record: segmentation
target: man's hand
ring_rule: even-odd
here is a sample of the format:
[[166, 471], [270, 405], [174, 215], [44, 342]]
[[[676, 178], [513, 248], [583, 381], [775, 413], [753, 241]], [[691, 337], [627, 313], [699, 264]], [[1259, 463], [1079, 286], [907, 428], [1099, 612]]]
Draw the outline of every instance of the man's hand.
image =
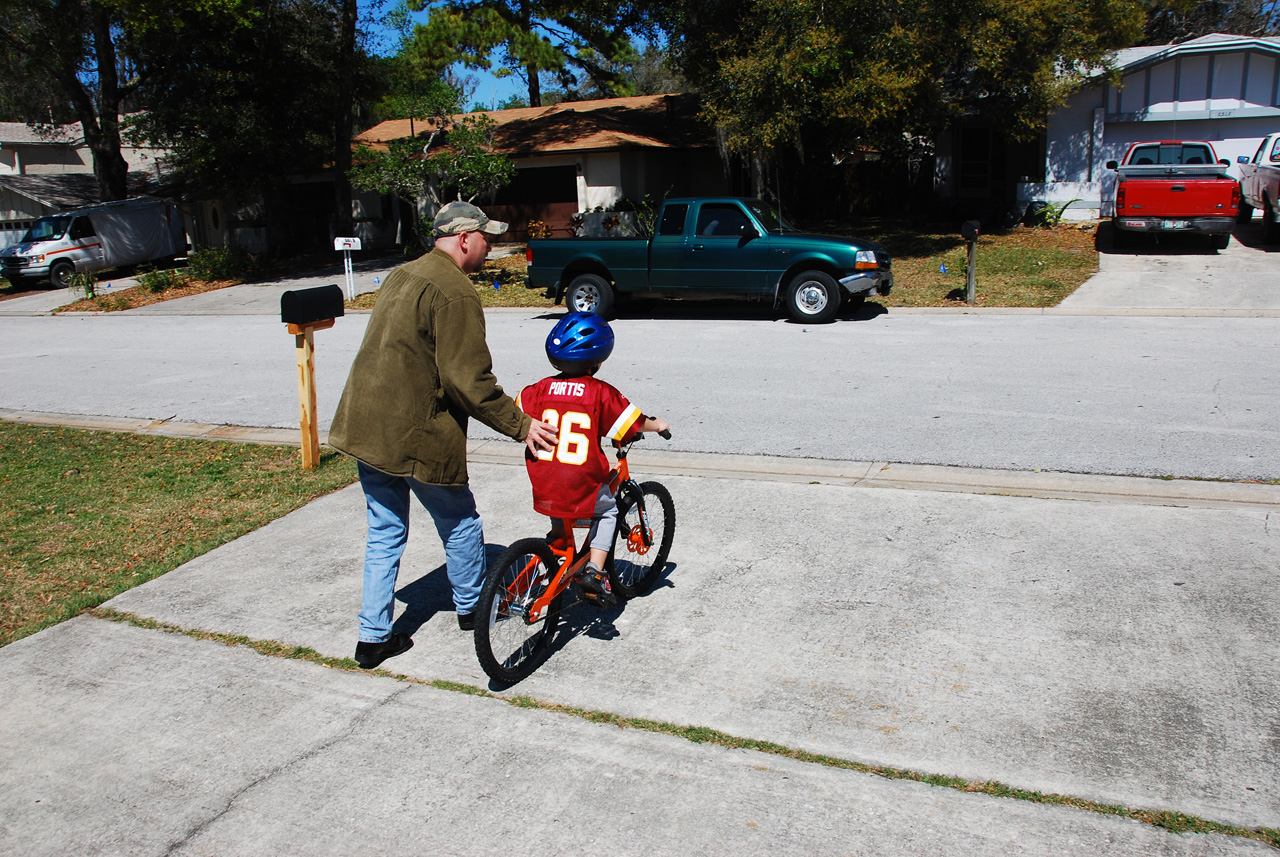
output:
[[551, 424], [537, 420], [532, 420], [525, 442], [528, 449], [535, 453], [539, 451], [551, 451], [555, 448], [558, 438], [556, 428]]

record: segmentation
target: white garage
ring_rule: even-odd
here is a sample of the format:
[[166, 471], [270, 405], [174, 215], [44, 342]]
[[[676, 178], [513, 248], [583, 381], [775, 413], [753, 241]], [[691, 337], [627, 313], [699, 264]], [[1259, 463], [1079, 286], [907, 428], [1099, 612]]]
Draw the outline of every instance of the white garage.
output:
[[1252, 155], [1264, 136], [1280, 128], [1280, 39], [1214, 34], [1179, 44], [1130, 48], [1117, 53], [1116, 64], [1123, 76], [1117, 86], [1104, 81], [1073, 96], [1067, 105], [1050, 117], [1045, 140], [1044, 181], [1018, 181], [1017, 193], [1019, 204], [1040, 200], [1058, 204], [1074, 200], [1066, 215], [1073, 220], [1111, 216], [1110, 203], [1114, 173], [1105, 168], [1106, 161], [1120, 159], [1132, 143], [1153, 140], [1195, 139], [1211, 141], [1219, 157], [1234, 162], [1238, 155]]

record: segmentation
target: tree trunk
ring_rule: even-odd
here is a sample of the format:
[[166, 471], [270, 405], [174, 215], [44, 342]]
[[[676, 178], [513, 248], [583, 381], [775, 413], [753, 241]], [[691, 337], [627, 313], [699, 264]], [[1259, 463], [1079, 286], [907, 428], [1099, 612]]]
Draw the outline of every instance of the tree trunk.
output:
[[353, 132], [354, 64], [357, 12], [357, 0], [342, 0], [340, 41], [337, 68], [339, 76], [339, 86], [334, 138], [333, 176], [335, 196], [335, 224], [336, 237], [353, 237], [352, 202], [352, 188], [347, 174], [352, 162], [351, 143]]
[[527, 72], [529, 84], [529, 105], [532, 107], [541, 107], [541, 96], [540, 83], [537, 66], [531, 63], [527, 67]]
[[97, 5], [91, 7], [94, 47], [98, 68], [98, 87], [95, 122], [93, 117], [81, 117], [86, 144], [93, 154], [94, 167], [101, 202], [127, 198], [127, 165], [121, 153], [121, 140], [118, 114], [121, 97], [117, 73], [115, 45], [112, 39], [110, 13]]

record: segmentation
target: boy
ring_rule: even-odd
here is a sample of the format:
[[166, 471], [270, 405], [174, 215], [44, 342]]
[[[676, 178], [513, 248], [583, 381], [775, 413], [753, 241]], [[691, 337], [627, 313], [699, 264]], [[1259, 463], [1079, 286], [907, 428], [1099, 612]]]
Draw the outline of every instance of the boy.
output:
[[569, 313], [553, 328], [546, 341], [546, 356], [560, 373], [524, 388], [516, 402], [526, 413], [558, 428], [558, 443], [554, 449], [525, 455], [533, 490], [535, 511], [553, 518], [551, 539], [563, 536], [561, 519], [592, 518], [588, 534], [589, 560], [578, 581], [588, 600], [604, 608], [615, 602], [602, 569], [612, 544], [617, 515], [617, 504], [606, 481], [611, 467], [600, 445], [601, 436], [623, 442], [638, 433], [669, 430], [667, 421], [645, 416], [614, 387], [593, 377], [614, 348], [614, 333], [602, 317], [588, 313]]

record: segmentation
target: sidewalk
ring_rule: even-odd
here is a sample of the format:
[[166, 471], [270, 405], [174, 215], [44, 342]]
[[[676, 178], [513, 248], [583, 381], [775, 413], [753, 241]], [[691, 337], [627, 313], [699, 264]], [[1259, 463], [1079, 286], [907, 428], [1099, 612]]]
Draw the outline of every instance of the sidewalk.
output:
[[[649, 595], [607, 612], [570, 610], [549, 661], [526, 682], [495, 694], [721, 731], [813, 753], [1138, 808], [1170, 810], [1232, 825], [1280, 827], [1278, 583], [1280, 552], [1271, 522], [1277, 489], [1262, 485], [1263, 502], [1192, 508], [1131, 503], [1114, 490], [1097, 502], [867, 487], [791, 460], [786, 481], [714, 464], [636, 452], [632, 465], [642, 478], [658, 477], [676, 497], [678, 524], [668, 572]], [[519, 835], [523, 850], [541, 854], [604, 850], [626, 854], [1273, 854], [1260, 843], [1216, 835], [1178, 835], [1108, 815], [972, 794], [631, 730], [387, 678], [356, 674], [84, 616], [0, 649], [0, 851], [26, 854], [113, 851], [198, 854], [497, 853]], [[270, 640], [344, 658], [353, 650], [364, 523], [362, 495], [352, 486], [113, 600], [110, 608], [186, 628]], [[397, 624], [417, 645], [384, 667], [412, 678], [489, 688], [467, 636], [456, 629], [435, 533], [419, 515], [401, 573]], [[475, 450], [472, 478], [492, 549], [541, 531], [520, 466], [483, 445]]]

